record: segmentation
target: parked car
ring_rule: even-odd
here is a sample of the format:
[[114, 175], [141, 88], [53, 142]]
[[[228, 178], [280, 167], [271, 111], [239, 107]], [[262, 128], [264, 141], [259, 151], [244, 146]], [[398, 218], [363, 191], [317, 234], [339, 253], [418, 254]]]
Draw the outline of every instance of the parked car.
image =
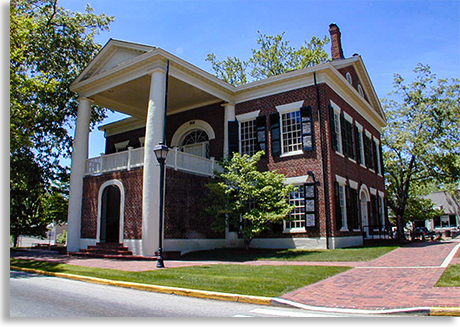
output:
[[423, 240], [423, 239], [428, 238], [432, 239], [432, 240], [436, 238], [436, 233], [433, 231], [428, 230], [426, 227], [416, 227], [414, 233], [414, 238], [419, 238]]

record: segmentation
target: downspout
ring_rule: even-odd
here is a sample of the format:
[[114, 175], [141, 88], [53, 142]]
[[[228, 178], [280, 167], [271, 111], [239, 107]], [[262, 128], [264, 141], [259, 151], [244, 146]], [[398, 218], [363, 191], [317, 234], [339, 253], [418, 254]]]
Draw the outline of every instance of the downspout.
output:
[[[325, 198], [326, 214], [326, 248], [329, 249], [329, 229], [330, 231], [329, 217], [331, 217], [330, 206], [329, 185], [327, 177], [327, 153], [328, 153], [327, 149], [323, 146], [323, 142], [322, 137], [320, 137], [321, 151], [322, 156], [323, 172], [323, 181]], [[317, 83], [316, 72], [313, 72], [314, 76], [314, 82], [316, 89], [316, 96], [318, 112], [319, 117], [320, 129], [321, 136], [327, 137], [327, 133], [321, 133], [321, 129], [324, 125], [322, 121], [320, 96], [319, 87]], [[327, 144], [327, 142], [324, 143]]]

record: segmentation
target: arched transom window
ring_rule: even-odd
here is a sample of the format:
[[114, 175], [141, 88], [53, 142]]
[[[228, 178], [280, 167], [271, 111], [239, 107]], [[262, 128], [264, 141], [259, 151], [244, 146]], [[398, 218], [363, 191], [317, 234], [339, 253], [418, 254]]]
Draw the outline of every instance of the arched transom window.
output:
[[209, 158], [209, 137], [207, 133], [203, 130], [199, 129], [195, 129], [187, 133], [183, 138], [181, 142], [179, 149], [184, 152], [202, 157]]

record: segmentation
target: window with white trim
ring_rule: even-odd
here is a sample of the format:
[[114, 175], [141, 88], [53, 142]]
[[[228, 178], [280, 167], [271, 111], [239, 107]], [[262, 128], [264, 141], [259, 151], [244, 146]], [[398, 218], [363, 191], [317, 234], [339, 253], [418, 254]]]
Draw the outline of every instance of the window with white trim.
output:
[[348, 71], [346, 74], [346, 78], [350, 85], [351, 83], [352, 85], [352, 77], [350, 73]]
[[316, 228], [316, 220], [317, 213], [316, 206], [316, 187], [315, 183], [307, 183], [300, 185], [296, 185], [294, 190], [289, 194], [289, 203], [295, 207], [289, 216], [294, 220], [288, 221], [284, 221], [284, 232], [295, 232], [297, 231], [302, 232], [306, 230], [306, 228]]
[[240, 153], [243, 154], [247, 154], [251, 156], [256, 152], [257, 136], [256, 119], [252, 120], [244, 121], [240, 123], [240, 148], [241, 146]]
[[289, 194], [289, 204], [294, 205], [295, 207], [289, 216], [294, 219], [290, 221], [284, 221], [284, 230], [292, 230], [296, 229], [301, 230], [305, 230], [305, 190], [304, 185], [299, 185]]
[[331, 101], [330, 110], [330, 119], [331, 141], [333, 150], [337, 152], [338, 153], [342, 154], [342, 141], [341, 122], [340, 115], [341, 109]]
[[300, 111], [293, 111], [295, 112], [283, 113], [281, 117], [281, 131], [282, 149], [282, 153], [287, 153], [291, 152], [302, 151], [301, 124], [301, 115]]

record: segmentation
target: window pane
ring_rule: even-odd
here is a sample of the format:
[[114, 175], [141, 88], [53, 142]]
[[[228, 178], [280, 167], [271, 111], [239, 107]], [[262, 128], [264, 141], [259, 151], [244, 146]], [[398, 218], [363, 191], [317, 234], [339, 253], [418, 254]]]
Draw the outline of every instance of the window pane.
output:
[[253, 120], [249, 121], [241, 122], [240, 126], [241, 144], [241, 154], [247, 154], [251, 156], [255, 153], [256, 147], [256, 136], [257, 138], [255, 120]]
[[302, 150], [301, 129], [301, 118], [300, 111], [293, 112], [282, 114], [282, 125], [283, 153], [297, 151]]

